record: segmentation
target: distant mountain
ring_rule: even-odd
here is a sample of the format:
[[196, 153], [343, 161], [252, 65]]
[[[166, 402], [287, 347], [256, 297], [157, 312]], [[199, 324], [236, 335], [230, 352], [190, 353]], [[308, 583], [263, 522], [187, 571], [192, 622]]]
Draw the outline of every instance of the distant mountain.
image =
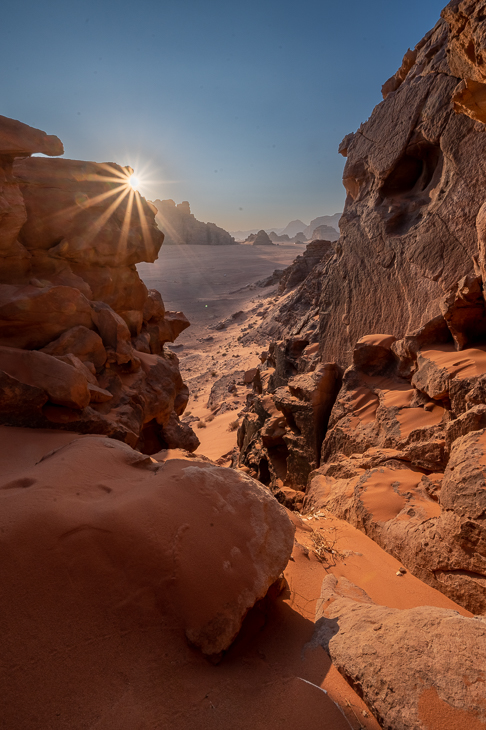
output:
[[[250, 235], [257, 234], [260, 229], [256, 228], [252, 229], [244, 230], [229, 231], [230, 235], [234, 237], [238, 241], [245, 241]], [[275, 229], [266, 229], [267, 233]]]
[[311, 237], [312, 240], [324, 240], [333, 242], [339, 239], [340, 234], [331, 226], [322, 224], [315, 228]]
[[336, 213], [331, 216], [327, 215], [320, 216], [311, 221], [309, 225], [303, 231], [307, 238], [313, 237], [313, 233], [316, 228], [322, 225], [330, 226], [339, 233], [339, 220], [342, 214], [340, 213]]
[[281, 235], [277, 234], [273, 229], [269, 234], [269, 238], [275, 243], [276, 242], [280, 242], [287, 243], [291, 242], [291, 240], [289, 236], [285, 234]]
[[264, 230], [260, 230], [253, 240], [253, 245], [255, 246], [264, 245], [268, 245], [272, 246], [275, 245], [272, 241], [268, 235]]
[[[338, 223], [342, 213], [337, 213], [332, 215], [324, 215], [316, 218], [307, 225], [298, 219], [290, 222], [287, 226], [283, 228], [274, 226], [270, 228], [264, 229], [267, 234], [276, 234], [280, 240], [282, 235], [288, 235], [289, 239], [293, 239], [296, 234], [303, 232], [307, 240], [311, 239], [315, 228], [321, 225], [326, 225], [331, 227], [339, 234], [339, 228]], [[259, 229], [254, 227], [254, 229], [231, 231], [230, 233], [237, 241], [244, 241], [251, 235], [258, 233]], [[274, 237], [272, 240], [276, 240]]]
[[173, 200], [156, 200], [152, 203], [157, 209], [156, 222], [165, 235], [165, 244], [178, 245], [182, 244], [211, 245], [225, 245], [236, 244], [234, 237], [214, 223], [204, 223], [197, 220], [191, 212], [189, 203], [185, 201], [176, 205]]
[[281, 235], [287, 235], [291, 238], [295, 236], [298, 233], [303, 233], [307, 227], [306, 224], [299, 220], [293, 220], [283, 229], [275, 231]]

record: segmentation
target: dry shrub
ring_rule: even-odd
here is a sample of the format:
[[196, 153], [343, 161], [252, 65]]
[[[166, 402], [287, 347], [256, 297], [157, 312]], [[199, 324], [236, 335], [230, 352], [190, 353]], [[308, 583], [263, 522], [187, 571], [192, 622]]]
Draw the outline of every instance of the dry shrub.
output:
[[239, 425], [239, 421], [237, 420], [230, 422], [228, 426], [228, 431], [234, 431], [238, 429]]
[[205, 422], [200, 420], [196, 422], [196, 427], [200, 429], [205, 428], [207, 427]]
[[333, 527], [325, 531], [330, 533], [329, 537], [324, 537], [320, 531], [313, 530], [311, 534], [311, 538], [313, 545], [313, 552], [318, 559], [322, 562], [327, 560], [330, 555], [339, 555], [338, 551], [335, 548], [338, 537], [337, 536], [337, 528]]
[[212, 413], [205, 418], [206, 423], [211, 422], [214, 420], [215, 417]]

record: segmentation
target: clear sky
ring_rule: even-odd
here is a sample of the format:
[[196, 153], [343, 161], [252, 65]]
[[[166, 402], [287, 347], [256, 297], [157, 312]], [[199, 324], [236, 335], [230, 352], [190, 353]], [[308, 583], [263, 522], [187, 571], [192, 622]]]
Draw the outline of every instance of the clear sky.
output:
[[296, 217], [308, 224], [313, 217], [340, 211], [345, 200], [341, 180], [344, 159], [336, 152], [340, 140], [366, 120], [381, 97], [381, 84], [396, 71], [407, 48], [413, 47], [436, 22], [446, 0], [277, 0], [75, 0], [5, 0], [2, 6], [0, 61], [2, 69], [2, 113], [59, 136], [65, 145], [65, 157], [130, 164], [151, 183], [140, 191], [150, 198], [189, 200], [195, 217], [231, 230], [285, 225]]

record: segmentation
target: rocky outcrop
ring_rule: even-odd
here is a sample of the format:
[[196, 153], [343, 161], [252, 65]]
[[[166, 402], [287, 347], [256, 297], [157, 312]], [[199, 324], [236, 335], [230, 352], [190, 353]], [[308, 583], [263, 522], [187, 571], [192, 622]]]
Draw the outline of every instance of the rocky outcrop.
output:
[[195, 245], [229, 245], [236, 244], [235, 239], [226, 231], [213, 223], [204, 223], [197, 220], [191, 212], [189, 203], [185, 201], [176, 205], [173, 200], [155, 200], [153, 204], [157, 210], [156, 220], [160, 229], [164, 233], [166, 245], [184, 244]]
[[454, 92], [453, 102], [455, 111], [467, 115], [472, 119], [484, 123], [486, 122], [486, 67], [483, 55], [485, 44], [486, 26], [482, 4], [463, 0], [454, 0], [443, 10], [442, 15], [449, 27], [449, 41], [447, 51], [448, 64], [453, 74], [462, 80]]
[[[384, 87], [384, 99], [355, 133], [347, 135], [339, 149], [347, 158], [342, 180], [348, 193], [340, 224], [341, 235], [333, 256], [317, 267], [311, 283], [311, 276], [295, 294], [291, 305], [300, 313], [293, 317], [285, 299], [276, 305], [271, 328], [264, 322], [260, 332], [269, 339], [303, 336], [298, 327], [307, 327], [300, 302], [318, 314], [320, 347], [323, 361], [335, 360], [344, 367], [350, 364], [354, 345], [359, 338], [374, 332], [386, 332], [398, 337], [419, 327], [440, 313], [440, 300], [462, 277], [478, 274], [479, 249], [475, 223], [485, 198], [486, 175], [481, 162], [486, 152], [486, 130], [482, 124], [454, 111], [453, 100], [465, 69], [459, 67], [457, 46], [468, 48], [468, 38], [474, 36], [475, 54], [479, 58], [484, 23], [480, 4], [463, 1], [450, 4], [437, 24], [414, 49], [406, 54], [401, 69]], [[457, 21], [457, 30], [450, 19], [458, 13], [468, 17], [464, 23]], [[480, 79], [470, 68], [468, 78]]]
[[252, 243], [254, 246], [267, 245], [274, 245], [273, 241], [272, 241], [268, 235], [264, 230], [260, 230], [253, 239]]
[[347, 363], [355, 341], [372, 330], [399, 335], [414, 328], [439, 313], [439, 298], [462, 276], [474, 273], [474, 261], [477, 257], [476, 216], [483, 202], [486, 181], [478, 163], [486, 150], [486, 132], [465, 116], [455, 114], [451, 102], [459, 80], [448, 62], [449, 26], [443, 19], [406, 58], [392, 85], [385, 85], [385, 99], [356, 133], [344, 139], [340, 150], [347, 158], [343, 179], [348, 195], [341, 222], [341, 248], [323, 282], [320, 302], [333, 306], [333, 316], [321, 316], [320, 326], [324, 352], [331, 352]]
[[[486, 402], [485, 369], [486, 317], [483, 291], [486, 254], [485, 180], [478, 166], [486, 143], [485, 127], [452, 110], [452, 97], [461, 76], [478, 80], [464, 60], [466, 54], [474, 67], [471, 42], [478, 52], [482, 42], [482, 17], [477, 3], [452, 2], [444, 12], [444, 17], [414, 50], [406, 54], [401, 69], [383, 88], [385, 98], [358, 132], [344, 139], [341, 151], [348, 156], [343, 178], [349, 194], [340, 224], [342, 234], [332, 254], [319, 262], [296, 289], [283, 293], [276, 309], [260, 328], [276, 340], [271, 347], [274, 368], [241, 425], [240, 461], [275, 489], [279, 486], [277, 469], [264, 469], [273, 460], [264, 439], [269, 423], [280, 429], [291, 425], [282, 421], [284, 401], [278, 389], [291, 387], [293, 376], [316, 371], [326, 363], [348, 364], [337, 400], [326, 420], [320, 453], [314, 458], [315, 433], [307, 433], [298, 448], [308, 464], [320, 463], [305, 482], [302, 468], [292, 486], [305, 510], [324, 508], [360, 528], [403, 563], [415, 575], [474, 612], [486, 612], [486, 503], [484, 497], [486, 440]], [[295, 343], [315, 348], [314, 362], [295, 358]]]
[[462, 616], [455, 611], [428, 606], [402, 610], [375, 605], [366, 593], [345, 579], [329, 575], [324, 580], [316, 614], [316, 626], [311, 646], [321, 646], [329, 653], [334, 664], [359, 691], [384, 728], [392, 730], [426, 730], [431, 727], [430, 721], [441, 722], [441, 727], [481, 727], [486, 721], [486, 711], [484, 705], [484, 668], [486, 661], [486, 618], [477, 616], [472, 618]]
[[[132, 170], [115, 164], [28, 157], [34, 151], [55, 155], [63, 153], [58, 139], [10, 119], [0, 118], [1, 165], [4, 181], [2, 189], [2, 216], [0, 220], [0, 418], [1, 424], [55, 428], [109, 435], [144, 449], [157, 451], [168, 442], [164, 429], [174, 433], [173, 423], [183, 412], [189, 394], [179, 372], [176, 356], [163, 351], [164, 342], [173, 341], [189, 323], [182, 313], [166, 312], [159, 292], [147, 290], [136, 271], [135, 263], [155, 260], [164, 237], [155, 224], [155, 210], [127, 183]], [[199, 444], [193, 431], [181, 425], [176, 445], [193, 451]], [[22, 405], [15, 408], [16, 397]]]
[[283, 293], [294, 288], [299, 285], [306, 279], [317, 264], [330, 257], [334, 254], [334, 248], [330, 240], [315, 240], [308, 244], [303, 254], [298, 256], [295, 260], [284, 272], [279, 282], [279, 292]]
[[480, 323], [476, 297], [466, 298], [451, 295], [481, 289], [481, 281], [476, 279], [461, 283], [441, 304], [446, 316], [440, 315], [420, 329], [397, 341], [393, 336], [377, 335], [362, 338], [355, 347], [352, 366], [345, 372], [342, 387], [332, 411], [320, 456], [321, 466], [309, 476], [304, 509], [326, 508], [363, 530], [417, 576], [472, 611], [486, 612], [486, 459], [486, 391], [484, 386], [486, 358], [486, 347], [481, 326], [473, 330], [472, 321], [475, 315]]
[[281, 502], [290, 507], [301, 508], [304, 496], [304, 488], [309, 474], [320, 462], [320, 450], [330, 412], [341, 382], [341, 371], [334, 363], [318, 364], [316, 357], [318, 346], [309, 344], [304, 340], [293, 340], [288, 342], [272, 343], [265, 362], [253, 375], [254, 394], [251, 400], [251, 408], [245, 415], [237, 435], [238, 446], [240, 450], [239, 463], [249, 469], [251, 474], [267, 485]]

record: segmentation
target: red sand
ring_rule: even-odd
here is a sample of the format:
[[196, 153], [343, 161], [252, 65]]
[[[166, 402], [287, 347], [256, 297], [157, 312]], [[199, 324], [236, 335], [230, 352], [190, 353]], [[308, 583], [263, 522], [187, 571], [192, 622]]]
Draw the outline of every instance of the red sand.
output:
[[446, 368], [452, 377], [465, 378], [482, 375], [486, 370], [486, 347], [470, 348], [463, 352], [456, 352], [453, 345], [438, 345], [431, 349], [420, 351], [424, 357], [436, 363], [439, 368]]
[[444, 407], [434, 405], [431, 411], [426, 411], [421, 408], [404, 408], [396, 417], [400, 427], [401, 438], [407, 439], [411, 432], [417, 429], [426, 428], [440, 424], [445, 411]]
[[356, 390], [353, 398], [351, 399], [350, 404], [354, 414], [360, 420], [362, 424], [366, 424], [375, 420], [376, 413], [379, 403], [379, 397], [366, 387], [361, 387]]

